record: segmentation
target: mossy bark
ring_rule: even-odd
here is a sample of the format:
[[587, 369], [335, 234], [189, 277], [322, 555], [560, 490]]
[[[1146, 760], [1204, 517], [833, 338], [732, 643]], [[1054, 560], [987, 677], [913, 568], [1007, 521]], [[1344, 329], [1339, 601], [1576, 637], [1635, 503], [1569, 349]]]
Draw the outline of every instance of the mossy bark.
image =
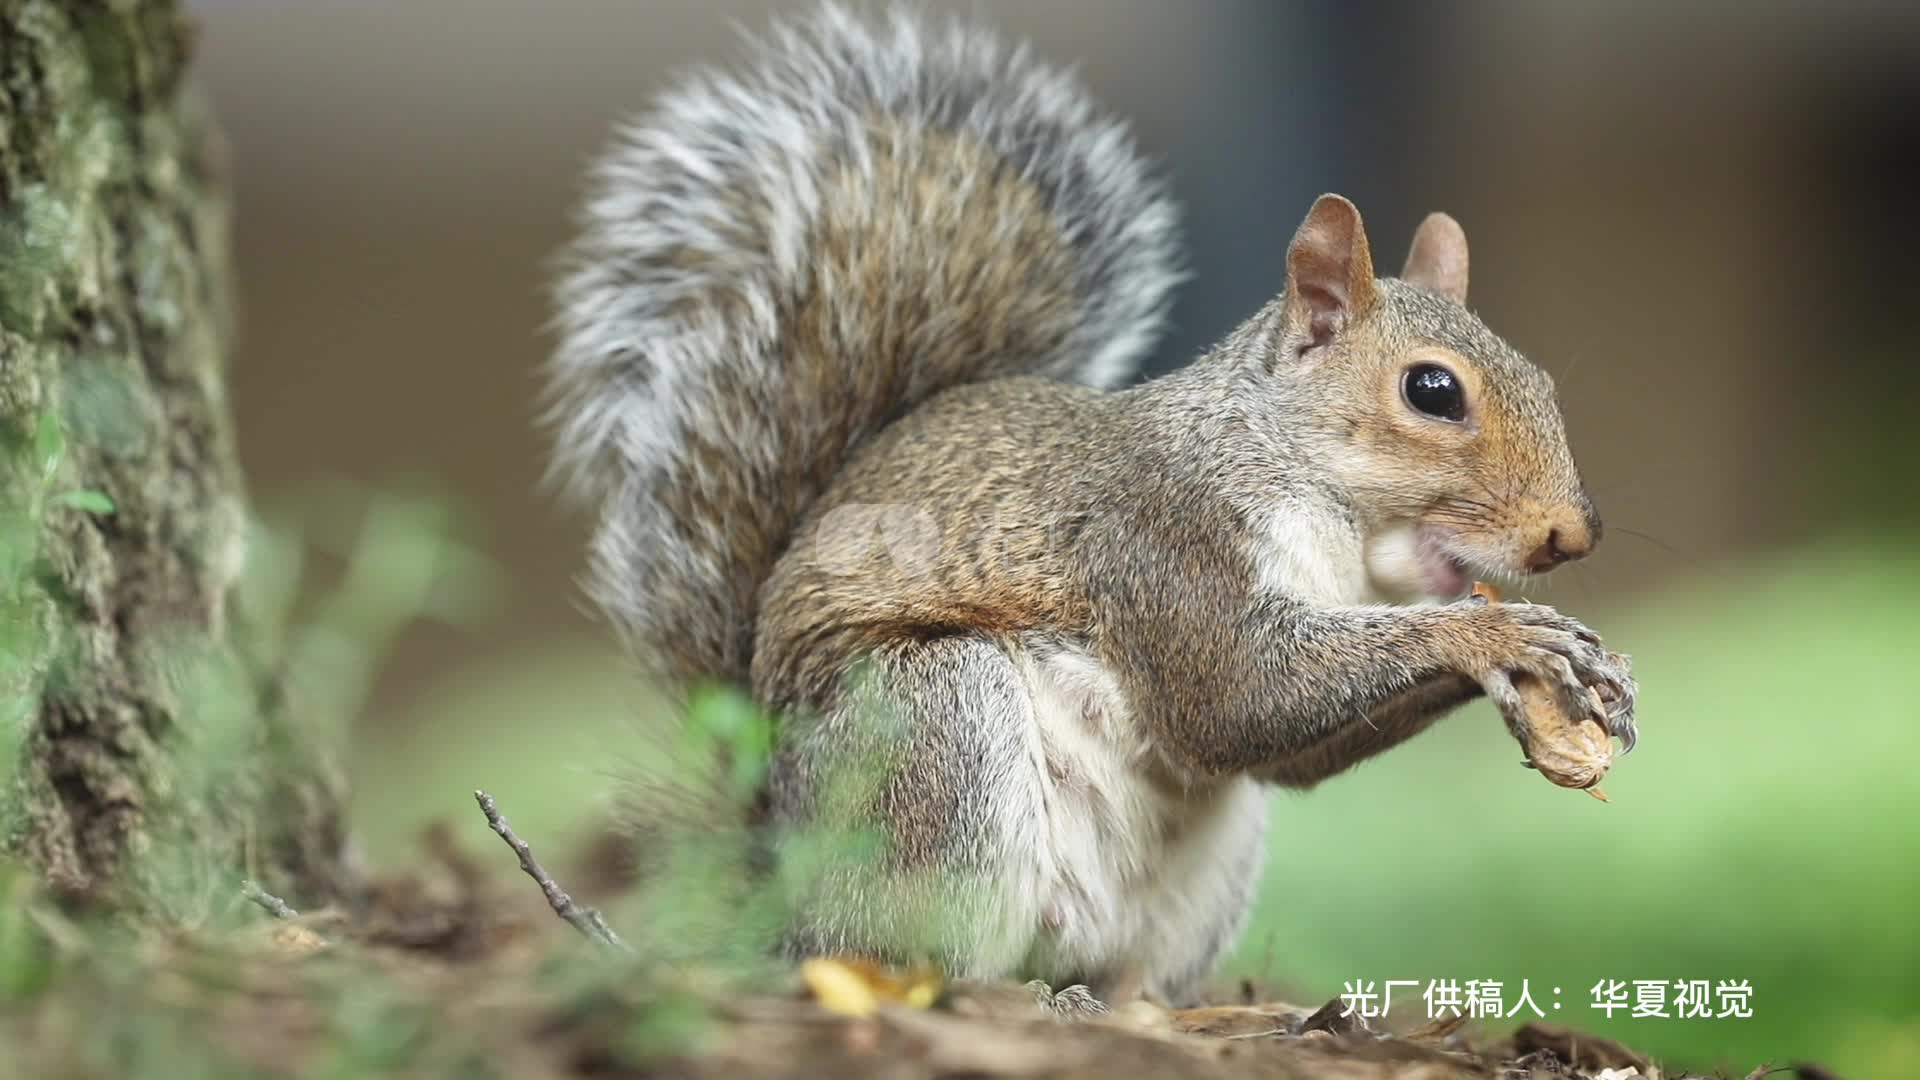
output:
[[339, 885], [338, 799], [330, 768], [300, 740], [269, 655], [252, 640], [241, 581], [248, 523], [224, 383], [231, 324], [225, 176], [216, 132], [186, 81], [194, 25], [170, 0], [0, 0], [0, 424], [7, 464], [2, 498], [27, 537], [8, 601], [7, 686], [14, 811], [5, 845], [59, 892], [76, 900], [129, 908], [148, 903], [142, 855], [169, 844], [211, 878], [251, 873], [316, 903]]

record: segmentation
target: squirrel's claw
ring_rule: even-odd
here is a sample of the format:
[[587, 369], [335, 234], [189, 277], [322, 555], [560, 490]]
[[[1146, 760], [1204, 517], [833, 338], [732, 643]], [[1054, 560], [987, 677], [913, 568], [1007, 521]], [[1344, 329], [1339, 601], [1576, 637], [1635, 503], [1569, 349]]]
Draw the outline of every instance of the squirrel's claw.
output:
[[1637, 743], [1636, 707], [1638, 690], [1637, 682], [1631, 673], [1631, 658], [1624, 654], [1608, 653], [1608, 670], [1603, 679], [1595, 685], [1604, 707], [1604, 714], [1598, 718], [1608, 732], [1622, 740], [1622, 754], [1631, 753]]
[[1025, 984], [1025, 988], [1033, 995], [1035, 1001], [1056, 1019], [1067, 1021], [1081, 1020], [1106, 1014], [1110, 1011], [1106, 1004], [1094, 996], [1091, 990], [1084, 984], [1069, 985], [1055, 993], [1045, 981], [1033, 980]]
[[1637, 728], [1635, 712], [1637, 685], [1629, 676], [1622, 686], [1618, 697], [1607, 705], [1605, 725], [1610, 734], [1622, 739], [1622, 755], [1631, 753], [1637, 744]]

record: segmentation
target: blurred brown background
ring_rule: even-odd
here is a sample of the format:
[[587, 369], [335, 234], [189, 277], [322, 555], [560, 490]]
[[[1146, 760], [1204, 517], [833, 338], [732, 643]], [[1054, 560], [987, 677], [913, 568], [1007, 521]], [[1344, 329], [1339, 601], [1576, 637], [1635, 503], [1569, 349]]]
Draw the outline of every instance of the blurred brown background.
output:
[[[1363, 208], [1383, 270], [1397, 266], [1412, 226], [1429, 208], [1454, 212], [1473, 240], [1474, 302], [1496, 328], [1559, 376], [1574, 441], [1613, 533], [1600, 555], [1557, 589], [1562, 603], [1630, 603], [1633, 590], [1678, 574], [1707, 572], [1727, 554], [1817, 530], [1838, 514], [1911, 513], [1914, 481], [1884, 466], [1913, 464], [1899, 414], [1911, 397], [1899, 317], [1913, 294], [1920, 225], [1912, 199], [1920, 141], [1920, 25], [1910, 5], [1301, 5], [1246, 0], [956, 4], [1078, 69], [1164, 166], [1186, 209], [1193, 271], [1158, 366], [1189, 359], [1280, 286], [1284, 244], [1314, 193], [1339, 189]], [[463, 499], [478, 524], [473, 538], [507, 568], [509, 617], [471, 631], [410, 630], [379, 684], [367, 725], [393, 725], [419, 687], [492, 658], [559, 649], [602, 661], [608, 647], [575, 598], [582, 530], [537, 489], [543, 458], [531, 404], [545, 351], [547, 261], [564, 240], [582, 169], [618, 120], [641, 109], [677, 68], [736, 56], [736, 24], [759, 25], [769, 4], [753, 0], [593, 3], [584, 0], [277, 3], [204, 1], [201, 73], [234, 145], [244, 329], [232, 383], [251, 486], [268, 513], [330, 475], [378, 488], [415, 474]]]

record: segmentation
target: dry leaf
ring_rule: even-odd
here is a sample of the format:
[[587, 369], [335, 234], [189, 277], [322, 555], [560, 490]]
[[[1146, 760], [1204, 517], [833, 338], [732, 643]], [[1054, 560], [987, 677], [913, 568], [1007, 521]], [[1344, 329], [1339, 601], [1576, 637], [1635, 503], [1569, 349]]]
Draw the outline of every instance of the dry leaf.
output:
[[1275, 1033], [1290, 1033], [1304, 1018], [1307, 1011], [1289, 1005], [1274, 1004], [1270, 1005], [1221, 1006], [1175, 1010], [1171, 1017], [1173, 1029], [1182, 1033], [1223, 1037], [1236, 1037]]
[[313, 930], [301, 924], [292, 922], [282, 922], [275, 925], [270, 935], [270, 940], [277, 949], [288, 955], [297, 957], [310, 955], [328, 948], [328, 941]]

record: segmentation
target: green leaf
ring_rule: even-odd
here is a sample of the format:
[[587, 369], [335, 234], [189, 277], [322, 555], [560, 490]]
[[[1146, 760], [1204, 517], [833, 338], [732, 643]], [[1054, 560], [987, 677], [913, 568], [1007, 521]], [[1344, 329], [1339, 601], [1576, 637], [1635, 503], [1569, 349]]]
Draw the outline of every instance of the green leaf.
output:
[[61, 504], [87, 513], [105, 516], [115, 513], [115, 505], [110, 497], [103, 493], [95, 490], [79, 489], [59, 493], [53, 498]]
[[52, 979], [55, 959], [53, 945], [34, 923], [28, 900], [26, 880], [8, 875], [6, 879], [0, 879], [0, 892], [7, 894], [0, 906], [0, 1001], [18, 1002], [30, 999], [40, 993]]
[[64, 437], [54, 412], [47, 412], [40, 415], [37, 422], [34, 441], [35, 457], [40, 468], [43, 482], [51, 478], [64, 454]]
[[688, 710], [690, 722], [699, 732], [731, 745], [742, 737], [750, 738], [759, 710], [751, 698], [733, 687], [717, 684], [697, 686], [689, 695]]
[[687, 994], [670, 992], [635, 1011], [625, 1031], [618, 1036], [614, 1049], [623, 1060], [636, 1065], [651, 1063], [665, 1057], [689, 1052], [711, 1027], [711, 1015], [706, 1005], [697, 998]]

